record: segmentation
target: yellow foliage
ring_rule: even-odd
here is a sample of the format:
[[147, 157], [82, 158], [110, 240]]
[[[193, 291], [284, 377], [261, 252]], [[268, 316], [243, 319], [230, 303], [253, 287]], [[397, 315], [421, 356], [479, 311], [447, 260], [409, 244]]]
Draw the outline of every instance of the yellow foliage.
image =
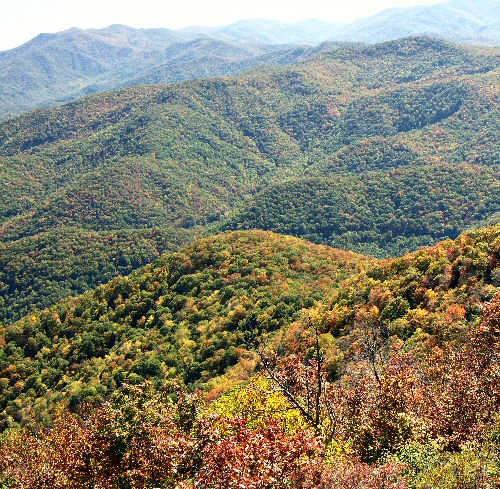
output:
[[285, 433], [292, 434], [308, 427], [296, 409], [292, 409], [289, 403], [281, 393], [274, 390], [270, 382], [263, 375], [256, 375], [245, 385], [241, 385], [223, 395], [211, 404], [207, 411], [218, 415], [222, 418], [217, 427], [221, 432], [227, 434], [228, 426], [224, 421], [233, 419], [237, 417], [241, 417], [246, 419], [249, 427], [253, 429], [264, 429], [271, 418], [278, 422]]

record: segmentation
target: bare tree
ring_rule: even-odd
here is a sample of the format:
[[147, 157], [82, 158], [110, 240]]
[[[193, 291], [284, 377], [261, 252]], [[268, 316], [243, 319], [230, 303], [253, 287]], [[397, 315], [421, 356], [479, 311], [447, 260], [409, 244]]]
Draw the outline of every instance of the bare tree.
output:
[[315, 430], [317, 434], [323, 434], [329, 443], [333, 438], [337, 419], [335, 410], [329, 396], [329, 383], [327, 379], [325, 364], [325, 355], [320, 344], [320, 332], [318, 326], [309, 317], [308, 326], [314, 335], [313, 354], [308, 356], [302, 356], [295, 354], [280, 356], [276, 353], [268, 354], [262, 346], [258, 351], [263, 367], [272, 383], [275, 387]]

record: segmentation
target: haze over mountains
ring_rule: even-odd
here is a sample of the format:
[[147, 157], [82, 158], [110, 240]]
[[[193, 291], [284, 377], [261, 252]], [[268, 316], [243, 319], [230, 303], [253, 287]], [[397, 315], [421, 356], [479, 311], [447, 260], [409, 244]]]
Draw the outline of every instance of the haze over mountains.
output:
[[239, 41], [281, 44], [317, 44], [327, 41], [343, 41], [376, 43], [413, 35], [431, 35], [454, 41], [481, 44], [499, 45], [500, 33], [498, 26], [500, 19], [500, 3], [496, 0], [451, 0], [436, 5], [401, 8], [392, 8], [370, 17], [363, 17], [351, 23], [331, 22], [313, 19], [293, 24], [263, 20], [243, 20], [231, 25], [213, 29], [199, 28], [181, 29], [183, 33], [207, 35], [215, 38]]
[[126, 26], [114, 25], [104, 29], [72, 29], [54, 34], [42, 34], [20, 47], [0, 53], [0, 118], [4, 118], [39, 107], [52, 106], [95, 92], [146, 83], [158, 83], [193, 79], [205, 76], [234, 75], [256, 66], [288, 64], [305, 58], [329, 47], [303, 48], [329, 41], [358, 42], [380, 42], [410, 35], [432, 35], [455, 41], [477, 44], [498, 45], [500, 41], [500, 8], [497, 0], [453, 0], [438, 5], [388, 10], [377, 15], [346, 24], [315, 20], [310, 20], [294, 24], [263, 20], [244, 20], [219, 28], [192, 27], [174, 31], [167, 29], [134, 29]]
[[271, 45], [240, 43], [196, 36], [186, 36], [163, 29], [153, 30], [134, 29], [124, 26], [112, 26], [106, 29], [86, 31], [75, 29], [56, 34], [43, 34], [17, 49], [0, 53], [0, 117], [4, 117], [37, 107], [56, 105], [91, 93], [143, 83], [156, 83], [194, 79], [198, 77], [236, 74], [259, 64], [274, 64], [292, 62], [304, 55], [304, 49], [299, 50]]

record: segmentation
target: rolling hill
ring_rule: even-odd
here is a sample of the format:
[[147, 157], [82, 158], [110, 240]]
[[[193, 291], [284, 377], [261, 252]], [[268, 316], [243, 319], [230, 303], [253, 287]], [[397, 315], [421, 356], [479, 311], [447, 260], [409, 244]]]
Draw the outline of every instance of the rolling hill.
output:
[[276, 232], [303, 237], [317, 243], [323, 243], [376, 256], [398, 255], [449, 237], [453, 238], [466, 226], [482, 224], [484, 210], [496, 210], [500, 193], [500, 176], [497, 169], [481, 168], [460, 164], [444, 164], [417, 168], [400, 168], [389, 171], [372, 171], [356, 175], [299, 179], [272, 185], [255, 195], [242, 211], [234, 214], [222, 225], [221, 229], [271, 229]]
[[[199, 240], [175, 253], [170, 253], [126, 277], [119, 277], [93, 291], [68, 299], [49, 309], [29, 314], [21, 320], [2, 329], [1, 354], [2, 390], [0, 394], [1, 426], [27, 421], [30, 415], [46, 416], [60, 403], [75, 407], [86, 398], [105, 398], [123, 383], [140, 383], [149, 378], [160, 381], [170, 377], [193, 387], [217, 388], [218, 383], [249, 376], [255, 366], [251, 352], [264, 338], [276, 336], [276, 342], [285, 348], [287, 327], [307, 315], [320, 318], [328, 332], [346, 340], [355, 338], [359, 310], [377, 307], [381, 320], [393, 334], [405, 340], [422, 330], [446, 341], [459, 332], [446, 329], [443, 323], [446, 311], [459, 303], [466, 313], [454, 326], [472, 324], [480, 314], [479, 304], [492, 298], [500, 286], [499, 245], [500, 227], [496, 226], [475, 231], [399, 258], [380, 260], [264, 231], [249, 231], [220, 234]], [[14, 385], [22, 377], [22, 384]]]
[[[303, 308], [325, 297], [328, 290], [355, 271], [357, 266], [371, 260], [352, 253], [315, 245], [293, 238], [262, 232], [223, 234], [201, 240], [175, 254], [168, 254], [144, 269], [127, 277], [121, 277], [81, 297], [68, 300], [52, 310], [33, 315], [2, 330], [1, 373], [11, 364], [10, 355], [5, 353], [14, 347], [21, 356], [18, 364], [9, 370], [13, 376], [28, 361], [34, 377], [23, 376], [27, 391], [18, 396], [7, 384], [2, 384], [0, 411], [4, 428], [12, 422], [20, 422], [32, 407], [44, 416], [61, 401], [76, 405], [87, 397], [101, 395], [105, 397], [123, 382], [141, 382], [141, 377], [179, 375], [185, 382], [205, 385], [238, 361], [244, 346], [254, 344], [264, 331], [274, 331], [285, 325]], [[57, 363], [66, 365], [69, 371], [47, 367]], [[103, 375], [109, 379], [109, 386], [99, 385]], [[43, 358], [37, 353], [45, 348], [47, 356]]]
[[[10, 322], [31, 307], [46, 307], [60, 296], [85, 290], [144, 263], [147, 255], [165, 251], [202, 233], [241, 227], [264, 227], [387, 256], [457, 234], [498, 214], [498, 49], [470, 48], [428, 38], [410, 38], [373, 46], [336, 46], [293, 66], [257, 70], [246, 75], [167, 85], [140, 86], [87, 97], [52, 110], [37, 111], [0, 124], [0, 173], [4, 187], [0, 200], [0, 237], [5, 254], [1, 271], [2, 317]], [[87, 246], [90, 266], [64, 280], [57, 263], [79, 248], [80, 235], [99, 233]], [[126, 265], [103, 270], [101, 264], [124, 247]], [[360, 189], [359, 196], [340, 203], [343, 188]], [[33, 255], [23, 272], [15, 256]], [[37, 283], [25, 280], [31, 271], [36, 269]], [[303, 204], [289, 212], [296, 198]], [[388, 182], [385, 191], [378, 182]], [[403, 191], [401, 200], [393, 193]], [[144, 245], [131, 246], [136, 239]]]
[[[162, 483], [182, 482], [186, 488], [207, 479], [214, 488], [230, 480], [236, 484], [266, 476], [279, 489], [298, 479], [303, 489], [340, 488], [366, 483], [375, 488], [402, 488], [457, 487], [473, 480], [494, 488], [500, 465], [498, 454], [500, 280], [500, 226], [478, 230], [395, 259], [378, 260], [263, 231], [227, 233], [200, 240], [176, 253], [169, 254], [142, 269], [0, 329], [0, 428], [12, 428], [0, 436], [0, 479], [7, 488], [47, 480], [68, 487], [98, 480], [117, 488], [116, 480]], [[291, 454], [298, 454], [299, 466], [286, 464]]]

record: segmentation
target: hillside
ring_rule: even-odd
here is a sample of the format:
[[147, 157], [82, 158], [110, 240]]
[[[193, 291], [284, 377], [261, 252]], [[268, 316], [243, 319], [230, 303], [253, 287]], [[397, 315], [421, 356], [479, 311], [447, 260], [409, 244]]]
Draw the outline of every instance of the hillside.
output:
[[[300, 325], [305, 312], [319, 320], [324, 331], [339, 337], [347, 355], [351, 342], [357, 341], [360, 312], [377, 308], [384, 328], [403, 340], [426, 331], [438, 342], [447, 341], [475, 322], [480, 313], [479, 304], [492, 298], [500, 285], [500, 226], [478, 230], [397, 259], [379, 260], [263, 231], [250, 231], [221, 234], [200, 240], [176, 253], [168, 254], [142, 269], [44, 311], [31, 314], [2, 330], [1, 370], [3, 374], [1, 398], [2, 426], [22, 422], [29, 413], [45, 416], [59, 404], [76, 406], [86, 398], [105, 398], [123, 383], [140, 383], [149, 378], [174, 378], [183, 383], [213, 389], [218, 383], [249, 376], [256, 365], [251, 352], [265, 337], [279, 332], [274, 341], [285, 347], [291, 339], [286, 335], [298, 333], [287, 327], [297, 320]], [[459, 317], [452, 316], [448, 325], [446, 312], [463, 308]]]
[[[309, 237], [319, 242], [336, 243], [384, 256], [456, 235], [498, 213], [498, 50], [469, 48], [427, 38], [411, 38], [373, 46], [335, 46], [308, 60], [287, 67], [257, 70], [244, 76], [165, 85], [143, 86], [87, 97], [56, 109], [37, 111], [0, 124], [0, 175], [4, 186], [0, 201], [0, 238], [5, 245], [5, 264], [2, 271], [3, 318], [17, 318], [30, 299], [32, 307], [47, 307], [55, 297], [81, 291], [109, 279], [110, 273], [95, 273], [99, 267], [83, 270], [79, 278], [63, 281], [54, 291], [54, 259], [65, 259], [72, 248], [64, 242], [78, 239], [78, 233], [141, 231], [146, 249], [158, 249], [156, 234], [150, 232], [157, 229], [165, 241], [159, 251], [230, 222], [229, 228], [260, 226]], [[36, 264], [39, 283], [34, 291], [26, 281], [10, 274], [7, 264], [17, 262], [12, 254], [30, 254], [39, 233], [55, 237], [62, 253], [47, 252], [47, 260]], [[290, 215], [274, 209], [273, 198], [295, 199], [297, 185], [324, 192]], [[351, 207], [334, 204], [341, 190], [337, 181], [362, 188], [367, 201], [353, 198]], [[377, 181], [398, 181], [405, 188], [420, 186], [400, 200], [377, 187]], [[99, 238], [88, 251], [96, 263], [104, 262], [110, 252]], [[325, 206], [314, 224], [303, 222], [303, 228], [292, 222], [315, 213], [318, 205]], [[132, 246], [129, 263], [142, 264], [146, 254]], [[338, 210], [351, 220], [339, 226]], [[266, 221], [252, 216], [270, 211]], [[442, 196], [436, 194], [434, 187], [446, 189]], [[233, 212], [243, 217], [231, 220]], [[52, 287], [43, 287], [45, 278]]]
[[[303, 489], [358, 487], [427, 489], [431, 487], [496, 487], [500, 467], [498, 433], [500, 351], [498, 342], [500, 273], [500, 226], [474, 231], [396, 259], [378, 260], [261, 231], [232, 233], [207, 238], [125, 277], [2, 329], [0, 345], [2, 427], [27, 422], [28, 430], [8, 432], [0, 441], [0, 473], [6, 487], [28, 487], [41, 477], [68, 487], [95, 481], [118, 488], [117, 480], [192, 485], [205, 481], [214, 488], [229, 480], [232, 488], [255, 479], [282, 489], [292, 483]], [[251, 351], [264, 339], [260, 356], [268, 375], [254, 375], [259, 357]], [[179, 384], [208, 389], [212, 396], [186, 393]], [[96, 403], [78, 414], [61, 413], [63, 406], [79, 411], [84, 400]]]
[[[201, 240], [177, 253], [167, 255], [128, 277], [121, 277], [82, 296], [65, 301], [53, 309], [31, 314], [21, 321], [1, 330], [0, 372], [7, 375], [1, 385], [0, 400], [1, 423], [4, 428], [36, 411], [43, 417], [61, 403], [75, 406], [87, 397], [105, 398], [124, 382], [139, 383], [149, 377], [172, 377], [189, 384], [205, 385], [237, 363], [242, 355], [252, 360], [244, 351], [256, 343], [263, 333], [274, 331], [286, 325], [302, 309], [325, 297], [330, 289], [356, 270], [357, 266], [369, 260], [351, 253], [311, 244], [297, 239], [260, 232], [221, 235]], [[13, 390], [12, 380], [22, 378], [21, 383]]]
[[0, 281], [1, 285], [0, 316], [5, 322], [11, 322], [32, 310], [35, 306], [42, 307], [54, 304], [61, 298], [80, 293], [109, 281], [119, 275], [127, 275], [132, 271], [150, 262], [162, 254], [177, 248], [181, 244], [190, 241], [194, 233], [188, 230], [176, 230], [175, 234], [169, 229], [90, 231], [74, 228], [64, 228], [41, 233], [0, 244]]
[[483, 223], [484, 212], [499, 210], [500, 176], [498, 169], [482, 168], [461, 164], [438, 164], [431, 166], [400, 168], [389, 171], [373, 171], [352, 175], [343, 175], [327, 178], [302, 178], [272, 185], [255, 195], [242, 211], [235, 213], [221, 225], [221, 229], [271, 229], [276, 232], [298, 236], [316, 242], [381, 257], [401, 254], [419, 247], [429, 245], [439, 240], [456, 237], [464, 228]]

